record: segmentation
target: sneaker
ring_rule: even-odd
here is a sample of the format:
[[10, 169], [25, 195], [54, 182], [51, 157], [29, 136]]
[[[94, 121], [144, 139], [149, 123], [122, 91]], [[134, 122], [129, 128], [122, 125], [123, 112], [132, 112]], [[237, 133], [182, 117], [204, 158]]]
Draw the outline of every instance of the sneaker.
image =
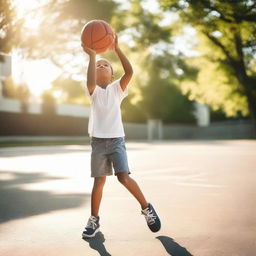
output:
[[152, 232], [157, 232], [159, 231], [161, 227], [161, 223], [159, 218], [156, 212], [151, 204], [149, 203], [148, 207], [141, 211], [142, 215], [144, 215], [145, 218], [148, 226]]
[[99, 233], [99, 226], [100, 228], [99, 221], [99, 217], [97, 217], [91, 216], [89, 219], [84, 231], [83, 230], [82, 237], [85, 238], [90, 238], [95, 236], [98, 231]]

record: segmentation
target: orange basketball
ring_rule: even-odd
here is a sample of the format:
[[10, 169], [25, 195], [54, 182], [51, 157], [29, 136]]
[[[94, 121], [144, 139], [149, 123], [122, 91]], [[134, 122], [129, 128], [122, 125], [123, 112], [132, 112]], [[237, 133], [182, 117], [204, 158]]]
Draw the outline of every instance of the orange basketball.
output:
[[87, 47], [92, 49], [96, 51], [96, 53], [102, 53], [109, 49], [113, 45], [115, 36], [113, 31], [110, 25], [106, 22], [102, 20], [93, 20], [89, 22], [83, 27], [81, 34], [81, 39], [83, 44]]

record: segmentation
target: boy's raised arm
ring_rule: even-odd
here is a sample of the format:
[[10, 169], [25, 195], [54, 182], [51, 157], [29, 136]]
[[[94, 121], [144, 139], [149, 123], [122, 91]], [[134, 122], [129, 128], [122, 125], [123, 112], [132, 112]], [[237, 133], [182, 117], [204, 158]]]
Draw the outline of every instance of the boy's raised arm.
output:
[[90, 95], [92, 94], [96, 86], [96, 52], [93, 50], [82, 45], [83, 49], [89, 56], [89, 63], [87, 71], [87, 87], [89, 91]]
[[115, 37], [115, 41], [114, 50], [118, 56], [120, 60], [124, 70], [124, 74], [121, 79], [120, 81], [120, 85], [123, 91], [124, 91], [126, 87], [131, 79], [133, 74], [133, 69], [129, 61], [126, 56], [125, 56], [121, 50], [118, 45], [118, 39], [116, 34]]

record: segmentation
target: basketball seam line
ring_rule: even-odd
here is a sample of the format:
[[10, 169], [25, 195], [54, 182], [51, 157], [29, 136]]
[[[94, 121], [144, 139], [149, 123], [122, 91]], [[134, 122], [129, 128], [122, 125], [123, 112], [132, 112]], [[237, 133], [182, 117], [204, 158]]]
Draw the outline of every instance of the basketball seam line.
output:
[[[92, 43], [92, 48], [94, 44], [101, 40], [106, 36], [109, 35], [113, 35], [109, 33], [108, 34], [106, 27], [104, 23], [102, 23], [105, 29], [106, 34], [104, 36], [97, 40]], [[105, 45], [105, 47], [97, 48], [95, 49], [102, 49], [106, 47]]]
[[[110, 33], [106, 33], [108, 34], [104, 35], [105, 36], [100, 39], [96, 41], [91, 45], [95, 45], [93, 44], [96, 43], [101, 40], [107, 35], [111, 35]], [[97, 49], [101, 49], [106, 47], [102, 47], [100, 48], [95, 48]], [[92, 46], [92, 47], [93, 47], [94, 46]]]

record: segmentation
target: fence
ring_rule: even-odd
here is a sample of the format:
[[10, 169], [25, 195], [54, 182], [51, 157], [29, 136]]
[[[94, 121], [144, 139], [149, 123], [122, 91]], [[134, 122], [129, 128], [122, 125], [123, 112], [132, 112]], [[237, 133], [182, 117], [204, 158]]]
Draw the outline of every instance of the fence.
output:
[[[20, 113], [0, 112], [0, 136], [12, 136], [16, 135], [33, 136], [37, 135], [52, 136], [87, 136], [88, 118], [54, 115]], [[249, 122], [239, 122], [227, 123], [223, 122], [221, 123], [214, 123], [207, 127], [199, 127], [191, 125], [163, 125], [162, 130], [163, 130], [162, 139], [247, 139], [252, 138], [252, 127]], [[124, 126], [126, 137], [127, 139], [138, 140], [148, 140], [148, 124], [141, 124], [125, 123]], [[153, 139], [159, 139], [158, 135], [150, 138]]]
[[[65, 104], [56, 105], [56, 114], [42, 113], [40, 104], [28, 104], [27, 113], [21, 113], [21, 104], [19, 101], [11, 99], [0, 99], [0, 136], [20, 135], [29, 136], [39, 135], [50, 136], [88, 136], [87, 130], [89, 113], [89, 107], [83, 106], [77, 106]], [[162, 125], [161, 121], [157, 120], [149, 120], [147, 124], [124, 123], [125, 134], [127, 139], [140, 140], [179, 139], [245, 139], [252, 138], [253, 130], [252, 126], [249, 121], [247, 122], [223, 122], [213, 123], [206, 127], [199, 127], [195, 125], [179, 125], [175, 124], [171, 125]]]

